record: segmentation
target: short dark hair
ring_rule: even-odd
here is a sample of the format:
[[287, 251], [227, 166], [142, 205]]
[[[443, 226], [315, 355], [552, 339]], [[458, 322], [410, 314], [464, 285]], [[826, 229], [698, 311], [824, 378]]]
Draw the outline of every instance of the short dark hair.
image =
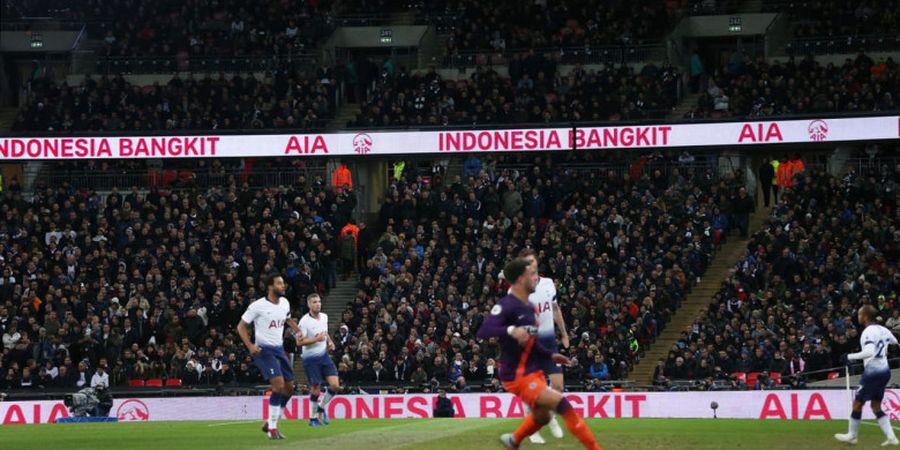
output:
[[875, 307], [871, 305], [865, 305], [860, 308], [859, 312], [864, 316], [870, 321], [874, 322], [877, 316], [877, 311]]
[[321, 296], [317, 293], [310, 293], [306, 298], [307, 303], [314, 298], [320, 298], [321, 301]]
[[526, 258], [532, 256], [536, 257], [537, 256], [537, 252], [532, 248], [524, 248], [519, 252], [518, 257], [521, 258]]
[[275, 283], [275, 279], [282, 277], [282, 275], [281, 274], [277, 272], [273, 272], [264, 277], [264, 281], [266, 288], [272, 287]]
[[503, 271], [505, 278], [510, 285], [515, 284], [518, 279], [525, 273], [530, 264], [526, 259], [519, 257], [521, 258], [516, 258], [507, 263]]

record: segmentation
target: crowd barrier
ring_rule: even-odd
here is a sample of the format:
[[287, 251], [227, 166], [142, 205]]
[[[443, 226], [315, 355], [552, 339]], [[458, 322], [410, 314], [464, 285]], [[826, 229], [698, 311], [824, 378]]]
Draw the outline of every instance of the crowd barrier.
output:
[[[723, 419], [823, 420], [846, 418], [850, 411], [850, 390], [798, 390], [791, 391], [642, 392], [606, 393], [571, 393], [565, 394], [578, 414], [588, 418], [713, 418], [712, 402], [717, 402], [716, 417]], [[264, 420], [268, 413], [267, 400], [261, 396], [232, 396], [226, 397], [154, 398], [117, 398], [110, 413], [119, 421]], [[338, 396], [328, 406], [330, 416], [337, 419], [398, 418], [431, 418], [436, 398], [434, 394], [398, 394], [394, 395], [368, 395]], [[522, 402], [510, 394], [471, 394], [448, 395], [452, 401], [458, 418], [514, 418], [523, 416]], [[53, 423], [70, 415], [61, 401], [15, 401], [0, 403], [1, 425]], [[305, 396], [294, 396], [283, 413], [288, 420], [308, 419], [309, 398]], [[888, 390], [882, 408], [895, 420], [900, 420], [900, 390]], [[864, 411], [865, 418], [871, 418], [871, 412], [867, 407]]]

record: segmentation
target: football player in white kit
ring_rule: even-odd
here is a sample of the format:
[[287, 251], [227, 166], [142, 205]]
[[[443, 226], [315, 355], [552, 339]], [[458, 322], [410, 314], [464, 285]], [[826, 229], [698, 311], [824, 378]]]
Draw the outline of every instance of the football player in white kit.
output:
[[863, 360], [864, 370], [852, 407], [848, 433], [840, 433], [833, 435], [837, 440], [856, 445], [864, 403], [870, 402], [870, 407], [887, 439], [881, 446], [896, 446], [900, 444], [890, 423], [890, 418], [881, 409], [885, 389], [891, 378], [891, 373], [887, 358], [888, 346], [898, 344], [897, 340], [890, 330], [876, 323], [877, 310], [872, 305], [866, 305], [859, 309], [858, 316], [859, 323], [865, 328], [860, 338], [862, 350], [845, 356], [848, 361]]
[[[569, 348], [569, 338], [566, 325], [556, 300], [557, 294], [556, 287], [552, 279], [545, 277], [540, 277], [534, 293], [530, 294], [529, 301], [534, 307], [538, 320], [537, 338], [539, 343], [552, 352], [559, 352], [557, 341], [555, 325], [559, 326], [561, 334], [561, 342], [564, 348]], [[544, 368], [545, 374], [549, 376], [551, 388], [560, 393], [564, 392], [564, 379], [562, 366], [549, 360]], [[524, 249], [519, 252], [519, 257], [526, 259], [538, 270], [538, 264], [536, 252], [532, 249]], [[552, 435], [557, 438], [563, 438], [563, 431], [554, 414], [548, 424]], [[534, 433], [529, 438], [532, 443], [542, 444], [546, 442], [539, 433]]]
[[[269, 412], [268, 421], [262, 426], [269, 439], [285, 439], [277, 428], [277, 423], [284, 407], [294, 392], [294, 378], [292, 366], [283, 347], [284, 325], [286, 324], [295, 332], [294, 337], [299, 341], [301, 336], [299, 327], [294, 320], [290, 319], [290, 305], [288, 300], [283, 297], [286, 288], [282, 275], [272, 274], [264, 279], [268, 294], [250, 304], [237, 326], [238, 333], [264, 378], [271, 384], [271, 395], [269, 399]], [[250, 341], [248, 326], [251, 322], [254, 326], [255, 342]]]
[[[328, 353], [336, 348], [328, 332], [328, 316], [321, 311], [321, 297], [314, 292], [307, 297], [309, 312], [301, 318], [299, 325], [302, 336], [298, 344], [302, 347], [302, 357], [304, 369], [309, 380], [311, 404], [310, 426], [319, 427], [323, 423], [327, 426], [330, 422], [326, 408], [331, 399], [340, 391], [340, 387], [337, 370]], [[321, 401], [319, 401], [323, 381], [328, 383]]]

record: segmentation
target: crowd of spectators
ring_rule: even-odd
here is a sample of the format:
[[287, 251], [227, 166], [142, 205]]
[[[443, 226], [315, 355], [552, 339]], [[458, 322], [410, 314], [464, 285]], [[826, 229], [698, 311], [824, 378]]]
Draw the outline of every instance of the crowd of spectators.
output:
[[333, 116], [336, 105], [334, 96], [336, 76], [330, 68], [320, 68], [314, 71], [275, 70], [259, 80], [251, 74], [189, 76], [182, 77], [176, 73], [167, 83], [139, 86], [129, 83], [121, 74], [109, 77], [87, 77], [76, 85], [58, 83], [50, 77], [42, 77], [31, 81], [31, 93], [25, 105], [21, 107], [12, 127], [12, 131], [42, 131], [65, 132], [100, 131], [204, 130], [291, 128], [296, 129], [321, 128]]
[[566, 0], [559, 2], [536, 1], [532, 2], [521, 2], [510, 0], [487, 3], [470, 0], [450, 0], [440, 12], [453, 17], [453, 26], [447, 41], [447, 53], [450, 57], [461, 52], [478, 51], [503, 52], [508, 49], [518, 49], [586, 47], [609, 45], [636, 45], [660, 39], [671, 27], [688, 2], [678, 1], [644, 0], [629, 2], [610, 0]]
[[337, 263], [336, 232], [348, 221], [356, 201], [352, 192], [330, 189], [322, 180], [298, 178], [295, 185], [279, 189], [252, 190], [240, 183], [175, 191], [152, 189], [146, 194], [114, 190], [106, 196], [63, 188], [37, 188], [31, 197], [12, 181], [3, 193], [0, 204], [0, 389], [73, 388], [91, 384], [95, 374], [108, 375], [110, 384], [120, 386], [133, 379], [180, 379], [185, 384], [229, 385], [263, 380], [233, 330], [249, 302], [261, 296], [260, 274], [281, 271], [290, 287], [289, 300], [296, 305], [309, 292], [325, 292], [336, 283]]
[[541, 54], [531, 53], [510, 60], [507, 78], [492, 69], [480, 67], [466, 80], [444, 80], [433, 70], [422, 73], [413, 73], [401, 68], [384, 76], [370, 93], [359, 115], [348, 123], [349, 127], [420, 126], [567, 122], [647, 119], [665, 116], [677, 103], [679, 76], [675, 67], [647, 64], [639, 71], [628, 65], [610, 65], [588, 70], [579, 64], [567, 74], [560, 73], [556, 59]]
[[842, 64], [822, 64], [809, 56], [797, 62], [792, 56], [787, 62], [752, 60], [736, 51], [729, 63], [711, 76], [707, 87], [698, 100], [697, 106], [685, 114], [685, 118], [751, 117], [813, 113], [870, 112], [897, 110], [900, 91], [900, 70], [892, 58], [874, 60], [865, 54], [860, 54], [853, 59], [848, 59]]
[[879, 311], [881, 323], [895, 332], [900, 332], [900, 306], [897, 296], [900, 291], [900, 272], [896, 263], [900, 258], [900, 232], [897, 228], [897, 189], [900, 184], [900, 167], [885, 166], [884, 170], [863, 177], [851, 172], [842, 179], [831, 177], [824, 173], [808, 171], [799, 176], [795, 187], [784, 192], [767, 224], [749, 240], [746, 252], [737, 262], [711, 303], [672, 349], [666, 361], [661, 361], [655, 381], [664, 386], [672, 379], [717, 380], [732, 381], [731, 373], [759, 373], [764, 381], [748, 382], [751, 388], [767, 388], [774, 385], [780, 373], [780, 383], [797, 386], [809, 381], [825, 379], [832, 368], [841, 366], [842, 355], [858, 351], [861, 331], [856, 312], [861, 305], [874, 305]]
[[158, 188], [195, 189], [246, 183], [252, 188], [285, 186], [293, 184], [300, 178], [325, 180], [326, 165], [324, 160], [296, 158], [224, 158], [210, 159], [198, 158], [167, 160], [162, 159], [88, 160], [46, 161], [39, 176], [46, 186], [52, 188], [62, 187], [67, 189], [107, 191], [113, 188], [138, 187], [145, 190], [154, 186]]
[[862, 2], [844, 2], [833, 0], [827, 0], [820, 2], [801, 1], [797, 2], [779, 2], [765, 7], [769, 10], [788, 13], [794, 25], [794, 36], [799, 37], [854, 36], [895, 36], [900, 28], [900, 9], [895, 2], [888, 0], [869, 0]]
[[557, 281], [560, 304], [573, 342], [569, 352], [577, 364], [567, 369], [568, 383], [586, 383], [590, 389], [603, 389], [601, 381], [626, 378], [637, 353], [650, 344], [708, 265], [713, 251], [712, 224], [715, 215], [728, 208], [735, 191], [735, 178], [712, 179], [708, 173], [680, 167], [674, 156], [646, 155], [620, 171], [591, 168], [592, 160], [561, 161], [559, 156], [534, 158], [518, 169], [496, 160], [482, 161], [470, 157], [465, 163], [466, 176], [447, 177], [439, 161], [429, 175], [414, 173], [406, 165], [386, 192], [376, 231], [360, 232], [359, 243], [365, 265], [361, 272], [357, 295], [342, 314], [335, 355], [340, 376], [352, 384], [386, 380], [394, 384], [449, 383], [459, 391], [473, 385], [489, 384], [488, 389], [499, 389], [495, 379], [498, 347], [495, 341], [478, 342], [474, 334], [495, 301], [506, 292], [498, 275], [505, 260], [527, 246], [539, 252], [541, 274]]
[[102, 41], [101, 54], [105, 56], [128, 57], [150, 57], [255, 56], [273, 56], [300, 53], [311, 50], [332, 33], [334, 26], [331, 11], [333, 0], [266, 0], [257, 2], [200, 0], [162, 0], [151, 2], [141, 2], [130, 0], [86, 0], [64, 1], [30, 0], [26, 2], [4, 2], [4, 17], [53, 17], [58, 19], [83, 21], [88, 24], [89, 38]]

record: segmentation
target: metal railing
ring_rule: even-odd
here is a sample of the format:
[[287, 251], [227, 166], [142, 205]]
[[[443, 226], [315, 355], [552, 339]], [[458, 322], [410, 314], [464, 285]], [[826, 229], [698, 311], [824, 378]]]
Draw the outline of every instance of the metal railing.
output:
[[372, 26], [391, 25], [397, 23], [398, 16], [402, 16], [407, 22], [403, 25], [419, 25], [428, 23], [427, 19], [418, 14], [414, 11], [410, 10], [405, 12], [401, 11], [390, 13], [378, 13], [342, 14], [333, 18], [334, 22], [337, 26], [344, 26], [348, 27], [359, 26]]
[[897, 165], [900, 165], [900, 157], [892, 156], [876, 156], [875, 158], [861, 157], [847, 159], [843, 165], [844, 169], [841, 174], [846, 175], [851, 168], [856, 176], [867, 177], [871, 176], [876, 177], [884, 175], [889, 175], [893, 173]]
[[76, 20], [58, 19], [47, 17], [24, 18], [13, 20], [6, 20], [0, 21], [0, 30], [5, 31], [78, 31], [85, 27], [85, 22]]
[[789, 41], [785, 48], [788, 55], [805, 55], [850, 54], [861, 52], [892, 51], [900, 49], [900, 34], [895, 35], [854, 35], [795, 38]]
[[559, 62], [563, 64], [616, 64], [635, 63], [647, 61], [658, 55], [664, 55], [664, 46], [661, 42], [656, 44], [638, 45], [588, 46], [576, 47], [552, 47], [532, 49], [476, 50], [459, 52], [445, 57], [444, 66], [450, 68], [455, 68], [497, 65], [507, 65], [514, 55], [523, 55], [533, 51], [536, 54], [557, 54], [560, 58]]
[[[677, 161], [649, 161], [641, 168], [641, 173], [646, 174], [658, 170], [667, 178], [673, 175], [676, 171], [683, 176], [693, 173], [698, 176], [708, 173], [712, 180], [718, 180], [720, 174], [717, 160], [707, 158], [703, 155], [695, 155], [695, 162], [684, 164]], [[604, 176], [610, 171], [614, 172], [617, 177], [623, 177], [629, 174], [635, 163], [632, 159], [623, 161], [595, 162], [560, 162], [554, 165], [554, 170], [569, 170], [581, 174], [598, 173]], [[504, 170], [516, 170], [523, 174], [527, 174], [534, 165], [530, 163], [518, 162], [498, 162], [495, 169], [495, 175]], [[464, 174], [464, 165], [462, 160], [458, 158], [449, 163], [446, 168], [446, 174]], [[389, 183], [395, 180], [393, 167], [389, 165], [386, 169], [387, 179]], [[420, 163], [417, 167], [421, 175], [431, 176], [430, 167], [423, 167]], [[407, 162], [407, 166], [421, 162], [414, 160]], [[441, 158], [434, 158], [429, 161], [436, 162]], [[482, 165], [481, 170], [488, 170], [486, 166]]]
[[[317, 64], [317, 56], [313, 53], [299, 53], [283, 55], [261, 56], [210, 56], [192, 57], [170, 56], [148, 57], [117, 57], [95, 56], [94, 67], [94, 72], [111, 75], [116, 74], [156, 74], [180, 72], [198, 72], [202, 73], [219, 72], [261, 72], [279, 69], [295, 69], [308, 68]], [[81, 63], [90, 65], [89, 60]]]
[[[769, 379], [773, 381], [774, 386], [761, 386], [765, 390], [776, 389], [794, 389], [791, 383], [796, 380], [805, 384], [797, 387], [808, 387], [808, 383], [816, 383], [815, 389], [849, 389], [851, 381], [849, 377], [861, 374], [863, 370], [863, 362], [854, 362], [850, 365], [833, 367], [812, 371], [804, 371], [793, 374], [787, 373], [781, 373], [776, 377], [771, 377], [771, 372]], [[707, 390], [711, 388], [721, 390], [733, 390], [731, 380], [715, 380], [712, 386], [702, 384], [703, 379], [672, 379], [672, 387], [667, 390]], [[740, 382], [738, 386], [744, 387], [748, 390], [755, 390], [756, 383], [750, 383], [748, 379]], [[888, 359], [889, 367], [893, 369], [900, 367], [900, 357]], [[837, 379], [837, 382], [832, 385], [820, 385], [820, 382]], [[748, 372], [744, 374], [764, 372]], [[897, 386], [896, 380], [892, 385]], [[774, 380], [778, 380], [776, 385]], [[736, 390], [746, 390], [740, 388]], [[733, 373], [728, 375], [732, 377]]]
[[291, 167], [267, 169], [255, 169], [244, 174], [240, 168], [231, 168], [215, 173], [188, 169], [154, 170], [149, 169], [135, 170], [110, 170], [105, 172], [82, 170], [46, 169], [40, 178], [50, 187], [54, 188], [66, 185], [76, 190], [90, 190], [107, 191], [115, 187], [120, 189], [133, 187], [146, 188], [154, 186], [162, 188], [178, 188], [226, 186], [230, 179], [234, 179], [238, 185], [245, 181], [253, 188], [265, 188], [291, 185], [297, 182], [301, 176], [310, 182], [314, 176], [326, 177], [325, 168], [321, 166], [306, 167], [300, 168]]
[[731, 14], [736, 13], [739, 9], [740, 1], [736, 0], [714, 0], [710, 2], [707, 2], [703, 0], [690, 0], [688, 7], [686, 10], [686, 14], [692, 16], [717, 15]]

